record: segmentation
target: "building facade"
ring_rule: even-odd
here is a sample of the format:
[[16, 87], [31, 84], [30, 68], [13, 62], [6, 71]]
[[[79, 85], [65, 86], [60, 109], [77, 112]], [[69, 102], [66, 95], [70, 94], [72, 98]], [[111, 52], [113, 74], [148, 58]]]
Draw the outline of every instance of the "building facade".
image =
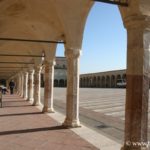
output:
[[64, 57], [56, 57], [56, 63], [54, 69], [54, 87], [66, 87], [67, 83], [67, 65], [66, 58]]
[[[54, 87], [66, 87], [67, 85], [67, 62], [65, 57], [56, 57], [54, 69]], [[41, 87], [44, 87], [44, 68], [41, 75]]]
[[122, 80], [126, 81], [126, 70], [115, 70], [113, 71], [100, 72], [96, 73], [82, 74], [80, 76], [80, 87], [81, 87], [85, 88], [83, 87], [92, 88], [90, 87], [97, 88], [116, 88], [117, 86], [117, 82], [118, 80]]
[[[119, 70], [109, 71], [93, 73], [81, 74], [80, 77], [80, 87], [83, 88], [116, 88], [117, 86], [117, 81], [121, 79], [126, 80], [126, 71], [125, 69], [123, 70]], [[54, 68], [54, 87], [66, 87], [67, 85], [67, 62], [65, 57], [56, 57], [56, 61]], [[41, 78], [42, 78], [41, 82], [42, 88], [44, 85], [44, 73], [43, 72]]]

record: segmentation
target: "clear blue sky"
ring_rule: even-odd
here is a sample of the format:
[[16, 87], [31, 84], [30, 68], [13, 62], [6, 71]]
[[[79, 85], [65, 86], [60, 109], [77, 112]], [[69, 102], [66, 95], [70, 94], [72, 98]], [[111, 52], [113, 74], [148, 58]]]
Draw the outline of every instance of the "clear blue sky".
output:
[[[113, 70], [121, 69], [125, 69], [126, 67], [126, 52], [127, 47], [126, 36], [126, 31], [123, 25], [123, 23], [118, 9], [117, 6], [103, 3], [97, 3], [99, 2], [95, 3], [90, 12], [86, 23], [84, 34], [82, 49], [82, 53], [80, 64], [80, 73], [84, 73], [99, 72]], [[63, 46], [59, 45], [57, 51], [57, 56], [64, 56], [64, 50]]]

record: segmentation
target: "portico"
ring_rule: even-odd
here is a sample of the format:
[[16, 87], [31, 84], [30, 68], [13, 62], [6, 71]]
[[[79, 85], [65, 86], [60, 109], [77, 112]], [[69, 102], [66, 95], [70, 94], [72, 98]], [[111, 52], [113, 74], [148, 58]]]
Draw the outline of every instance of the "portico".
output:
[[[24, 0], [20, 1], [19, 0], [10, 2], [0, 1], [0, 10], [1, 14], [0, 18], [1, 22], [0, 35], [0, 68], [4, 68], [0, 72], [0, 79], [4, 79], [8, 82], [12, 79], [14, 79], [16, 84], [17, 93], [26, 100], [31, 101], [34, 106], [40, 105], [40, 78], [41, 70], [44, 69], [45, 86], [44, 95], [44, 104], [42, 112], [47, 113], [54, 113], [53, 98], [54, 73], [55, 57], [57, 48], [57, 44], [64, 44], [65, 48], [65, 55], [67, 59], [67, 82], [66, 105], [66, 115], [63, 126], [68, 127], [80, 127], [79, 110], [79, 68], [82, 45], [83, 34], [87, 16], [95, 1], [84, 0], [70, 1], [63, 0], [59, 1], [45, 0], [44, 2], [40, 0], [33, 1], [35, 0], [28, 1]], [[142, 150], [143, 146], [126, 145], [127, 141], [134, 142], [147, 142], [148, 102], [149, 78], [149, 52], [150, 36], [149, 32], [150, 28], [150, 12], [149, 8], [150, 4], [149, 0], [131, 0], [126, 2], [126, 7], [119, 6], [120, 11], [124, 25], [127, 31], [127, 70], [126, 74], [127, 82], [126, 103], [125, 134], [124, 144], [121, 150]], [[114, 4], [121, 4], [125, 2], [117, 0], [119, 1], [113, 1]], [[110, 83], [110, 78], [107, 76], [107, 83]], [[94, 77], [94, 83], [96, 80]], [[107, 84], [108, 87], [111, 85]], [[144, 147], [147, 150], [149, 149]]]

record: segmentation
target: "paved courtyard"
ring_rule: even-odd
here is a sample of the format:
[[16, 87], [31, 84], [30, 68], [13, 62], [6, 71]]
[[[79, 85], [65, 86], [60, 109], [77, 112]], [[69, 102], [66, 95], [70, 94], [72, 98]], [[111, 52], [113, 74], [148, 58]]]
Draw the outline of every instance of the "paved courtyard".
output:
[[[82, 116], [85, 116], [92, 119], [94, 123], [93, 124], [98, 128], [100, 129], [96, 131], [101, 131], [107, 134], [107, 136], [111, 136], [109, 137], [114, 139], [121, 143], [123, 141], [124, 131], [125, 110], [125, 96], [126, 90], [124, 89], [112, 89], [92, 88], [80, 88], [80, 118], [82, 118]], [[64, 88], [55, 88], [54, 91], [54, 105], [58, 107], [63, 107], [64, 111], [65, 111], [66, 94], [66, 89]], [[90, 123], [90, 119], [85, 122]], [[43, 91], [42, 93], [42, 100], [43, 98]], [[150, 124], [149, 122], [149, 126], [150, 128]], [[150, 115], [149, 118], [150, 120]]]
[[0, 146], [0, 150], [99, 150], [95, 146], [91, 144], [79, 136], [69, 129], [68, 129], [64, 127], [59, 123], [51, 117], [46, 114], [42, 113], [41, 114], [41, 110], [32, 105], [28, 102], [21, 98], [17, 95], [4, 95], [3, 98], [3, 106], [0, 110]]

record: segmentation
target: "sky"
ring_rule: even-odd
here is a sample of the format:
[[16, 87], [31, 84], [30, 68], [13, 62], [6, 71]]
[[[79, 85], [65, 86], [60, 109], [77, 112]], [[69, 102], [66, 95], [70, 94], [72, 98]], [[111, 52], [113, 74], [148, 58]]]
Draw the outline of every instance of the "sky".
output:
[[[126, 60], [127, 46], [126, 29], [124, 28], [120, 13], [117, 6], [115, 5], [108, 4], [96, 2], [92, 8], [88, 16], [85, 27], [83, 39], [82, 50], [82, 54], [80, 58], [80, 72], [81, 74], [86, 73], [91, 73], [107, 71], [113, 70], [126, 69]], [[64, 49], [63, 45], [59, 45], [57, 49], [57, 51], [56, 56], [64, 56]]]

